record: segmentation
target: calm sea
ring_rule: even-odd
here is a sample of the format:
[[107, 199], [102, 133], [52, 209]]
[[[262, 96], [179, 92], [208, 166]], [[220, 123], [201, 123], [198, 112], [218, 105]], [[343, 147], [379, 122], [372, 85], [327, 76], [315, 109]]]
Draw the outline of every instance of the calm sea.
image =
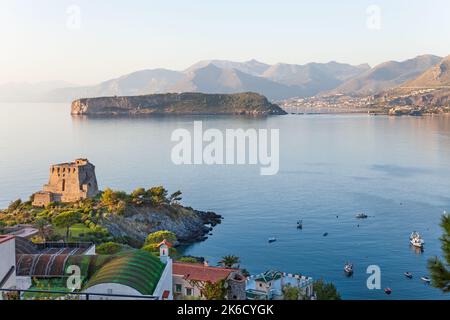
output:
[[[0, 208], [19, 197], [25, 199], [47, 182], [49, 165], [87, 156], [95, 165], [100, 186], [130, 191], [139, 186], [165, 185], [170, 191], [183, 190], [183, 204], [205, 210], [212, 210], [224, 216], [224, 222], [215, 228], [209, 239], [186, 248], [186, 254], [203, 256], [213, 265], [225, 254], [234, 254], [241, 257], [243, 267], [254, 273], [275, 269], [291, 273], [299, 273], [334, 282], [344, 299], [449, 299], [437, 290], [421, 282], [420, 276], [427, 275], [426, 260], [440, 253], [440, 217], [444, 210], [450, 210], [450, 117], [393, 117], [358, 115], [291, 115], [258, 119], [227, 117], [202, 117], [204, 128], [280, 128], [280, 172], [273, 176], [260, 176], [258, 166], [205, 166], [177, 166], [171, 163], [170, 152], [174, 143], [170, 141], [171, 132], [178, 127], [192, 129], [194, 118], [94, 119], [70, 118], [68, 104], [0, 104]], [[389, 297], [381, 290], [368, 290], [366, 286], [366, 267], [377, 264], [381, 269], [382, 288], [391, 286], [393, 293]], [[409, 246], [408, 237], [412, 230], [420, 230], [426, 241], [425, 251], [419, 254]], [[343, 264], [349, 260], [355, 264], [355, 275], [349, 279], [343, 275]], [[358, 212], [366, 212], [371, 217], [362, 221], [354, 218]], [[415, 277], [410, 281], [403, 276], [404, 271], [411, 271]], [[303, 230], [297, 230], [295, 222], [303, 218]], [[267, 238], [277, 236], [277, 242], [269, 244]]]

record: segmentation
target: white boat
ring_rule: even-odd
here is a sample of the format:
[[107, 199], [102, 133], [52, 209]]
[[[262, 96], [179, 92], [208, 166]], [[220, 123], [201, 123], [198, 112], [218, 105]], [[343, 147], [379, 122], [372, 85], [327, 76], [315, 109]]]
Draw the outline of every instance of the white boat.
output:
[[344, 267], [344, 270], [346, 274], [351, 275], [353, 272], [353, 264], [349, 263], [346, 263]]
[[424, 241], [418, 232], [414, 231], [413, 231], [410, 236], [410, 243], [414, 246], [420, 248], [422, 248], [425, 242]]
[[431, 279], [430, 278], [426, 276], [422, 276], [421, 279], [423, 281], [427, 283], [430, 283], [431, 281]]
[[276, 241], [276, 238], [274, 237], [270, 237], [269, 239], [268, 237], [268, 242], [271, 243]]
[[356, 218], [359, 219], [364, 219], [369, 218], [367, 217], [369, 216], [364, 213], [360, 213], [356, 215]]

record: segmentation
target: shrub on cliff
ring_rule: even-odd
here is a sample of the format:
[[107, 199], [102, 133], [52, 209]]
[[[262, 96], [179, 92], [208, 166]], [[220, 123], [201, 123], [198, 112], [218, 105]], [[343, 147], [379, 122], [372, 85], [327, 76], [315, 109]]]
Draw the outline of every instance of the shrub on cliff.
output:
[[176, 261], [179, 261], [177, 262], [190, 263], [201, 263], [197, 258], [193, 257], [182, 257]]
[[122, 250], [122, 245], [119, 244], [114, 242], [107, 242], [97, 246], [96, 249], [97, 254], [115, 254]]
[[104, 190], [102, 194], [100, 199], [103, 205], [112, 207], [113, 206], [117, 205], [118, 203], [122, 201], [126, 202], [128, 200], [128, 196], [125, 192], [121, 191], [113, 191], [112, 189], [108, 188]]
[[18, 199], [14, 201], [9, 204], [8, 209], [9, 212], [12, 212], [16, 210], [21, 206], [22, 202], [22, 200], [20, 199]]
[[172, 232], [167, 230], [160, 230], [162, 231], [157, 231], [153, 233], [150, 233], [147, 237], [144, 245], [152, 245], [152, 244], [156, 245], [160, 243], [161, 241], [165, 240], [173, 244], [177, 241], [177, 237], [176, 237], [175, 233]]
[[148, 190], [147, 189], [147, 193], [150, 197], [153, 205], [155, 206], [159, 206], [165, 203], [167, 203], [170, 201], [167, 199], [168, 191], [162, 186], [156, 186], [158, 187], [153, 187]]

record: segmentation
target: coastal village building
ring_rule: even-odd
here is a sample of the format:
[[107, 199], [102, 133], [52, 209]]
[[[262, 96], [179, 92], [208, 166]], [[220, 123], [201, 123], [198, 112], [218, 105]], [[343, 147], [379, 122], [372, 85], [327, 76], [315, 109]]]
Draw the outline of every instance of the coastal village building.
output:
[[[89, 299], [94, 300], [99, 299], [103, 300], [128, 299], [168, 300], [173, 299], [172, 290], [172, 261], [169, 256], [169, 243], [165, 241], [160, 244], [160, 258], [144, 250], [129, 250], [113, 255], [95, 255], [95, 245], [88, 243], [43, 243], [35, 244], [25, 238], [9, 236], [0, 236], [0, 253], [2, 258], [0, 262], [0, 271], [1, 289], [35, 290], [43, 288], [36, 287], [36, 282], [44, 285], [44, 290], [65, 292], [72, 295], [77, 288], [69, 288], [67, 284], [69, 276], [73, 274], [73, 266], [78, 267], [80, 272], [81, 288], [79, 298], [84, 299], [89, 293]], [[22, 298], [28, 299], [33, 298], [33, 294], [29, 292], [22, 293]], [[0, 299], [6, 294], [4, 292], [0, 295]], [[64, 294], [60, 294], [60, 298], [64, 299]]]
[[205, 299], [202, 293], [202, 289], [206, 283], [216, 283], [225, 279], [225, 286], [227, 290], [226, 299], [231, 300], [245, 300], [245, 278], [238, 269], [233, 269], [217, 267], [212, 267], [205, 264], [195, 263], [188, 263], [174, 262], [173, 267], [173, 290], [175, 299], [183, 299], [190, 298]]
[[[16, 287], [16, 277], [15, 254], [15, 245], [14, 236], [8, 235], [0, 235], [0, 289], [11, 289]], [[0, 293], [0, 301], [2, 297]]]
[[265, 272], [248, 278], [246, 284], [246, 296], [248, 300], [283, 300], [283, 288], [286, 286], [290, 286], [298, 288], [302, 296], [306, 299], [310, 299], [314, 297], [313, 286], [313, 278], [299, 275], [288, 274], [272, 270], [270, 270]]
[[39, 207], [45, 206], [52, 202], [75, 202], [83, 199], [95, 197], [99, 193], [95, 172], [95, 166], [86, 159], [76, 159], [74, 162], [52, 165], [50, 169], [50, 176], [48, 184], [44, 185], [42, 190], [34, 194], [33, 205]]

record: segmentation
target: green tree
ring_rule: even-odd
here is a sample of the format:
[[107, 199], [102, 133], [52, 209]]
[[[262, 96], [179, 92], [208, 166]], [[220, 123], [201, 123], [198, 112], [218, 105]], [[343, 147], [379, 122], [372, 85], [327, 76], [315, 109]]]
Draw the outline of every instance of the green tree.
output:
[[170, 204], [177, 204], [178, 202], [182, 200], [182, 196], [181, 198], [182, 192], [179, 190], [175, 192], [170, 195], [169, 200]]
[[160, 243], [161, 241], [165, 240], [171, 243], [175, 243], [177, 240], [176, 234], [170, 231], [166, 230], [160, 230], [162, 231], [157, 231], [148, 235], [145, 241], [145, 245], [156, 245]]
[[5, 226], [6, 228], [6, 223], [4, 221], [0, 221], [0, 233], [1, 235], [4, 231]]
[[10, 203], [8, 207], [8, 211], [11, 212], [12, 212], [19, 208], [22, 203], [22, 200], [20, 199], [19, 199], [15, 200], [16, 201]]
[[68, 242], [70, 230], [70, 227], [75, 224], [81, 222], [81, 215], [79, 212], [75, 211], [66, 211], [59, 214], [55, 217], [54, 217], [52, 222], [56, 227], [61, 228], [65, 228], [66, 230], [66, 242]]
[[122, 245], [114, 242], [107, 242], [101, 244], [96, 247], [96, 252], [99, 254], [115, 254], [122, 250]]
[[34, 225], [38, 230], [40, 236], [45, 242], [46, 240], [46, 228], [48, 225], [48, 220], [42, 217], [37, 219], [36, 220], [34, 224]]
[[153, 205], [158, 206], [168, 202], [167, 195], [168, 193], [166, 189], [162, 186], [156, 186], [158, 187], [153, 187], [148, 190], [147, 193], [150, 197], [153, 204]]
[[238, 256], [232, 255], [228, 255], [223, 257], [222, 258], [219, 262], [219, 264], [226, 268], [232, 268], [239, 267], [240, 259]]
[[298, 287], [296, 287], [289, 285], [285, 285], [282, 290], [283, 292], [284, 300], [299, 300], [301, 296], [301, 293]]
[[113, 191], [112, 189], [108, 188], [103, 191], [103, 192], [101, 196], [101, 202], [105, 205], [111, 207], [116, 205], [121, 201], [122, 201], [126, 202], [127, 198], [127, 194], [125, 192], [121, 191]]
[[214, 283], [208, 281], [201, 286], [200, 290], [203, 296], [208, 300], [224, 300], [226, 296], [227, 292], [227, 291], [225, 287], [225, 279], [224, 279]]
[[178, 259], [178, 262], [191, 263], [199, 263], [199, 262], [196, 258], [192, 257], [180, 257], [182, 258]]
[[136, 188], [131, 194], [131, 199], [133, 203], [139, 205], [143, 204], [146, 198], [147, 194], [145, 189], [143, 188]]
[[313, 289], [316, 295], [318, 301], [319, 300], [341, 300], [341, 297], [333, 283], [325, 283], [323, 279], [322, 279], [315, 281], [313, 284]]
[[431, 274], [432, 284], [435, 287], [441, 289], [445, 293], [450, 293], [450, 214], [446, 213], [442, 216], [440, 225], [443, 230], [443, 234], [440, 238], [444, 261], [436, 257], [429, 259], [428, 264], [428, 268]]

